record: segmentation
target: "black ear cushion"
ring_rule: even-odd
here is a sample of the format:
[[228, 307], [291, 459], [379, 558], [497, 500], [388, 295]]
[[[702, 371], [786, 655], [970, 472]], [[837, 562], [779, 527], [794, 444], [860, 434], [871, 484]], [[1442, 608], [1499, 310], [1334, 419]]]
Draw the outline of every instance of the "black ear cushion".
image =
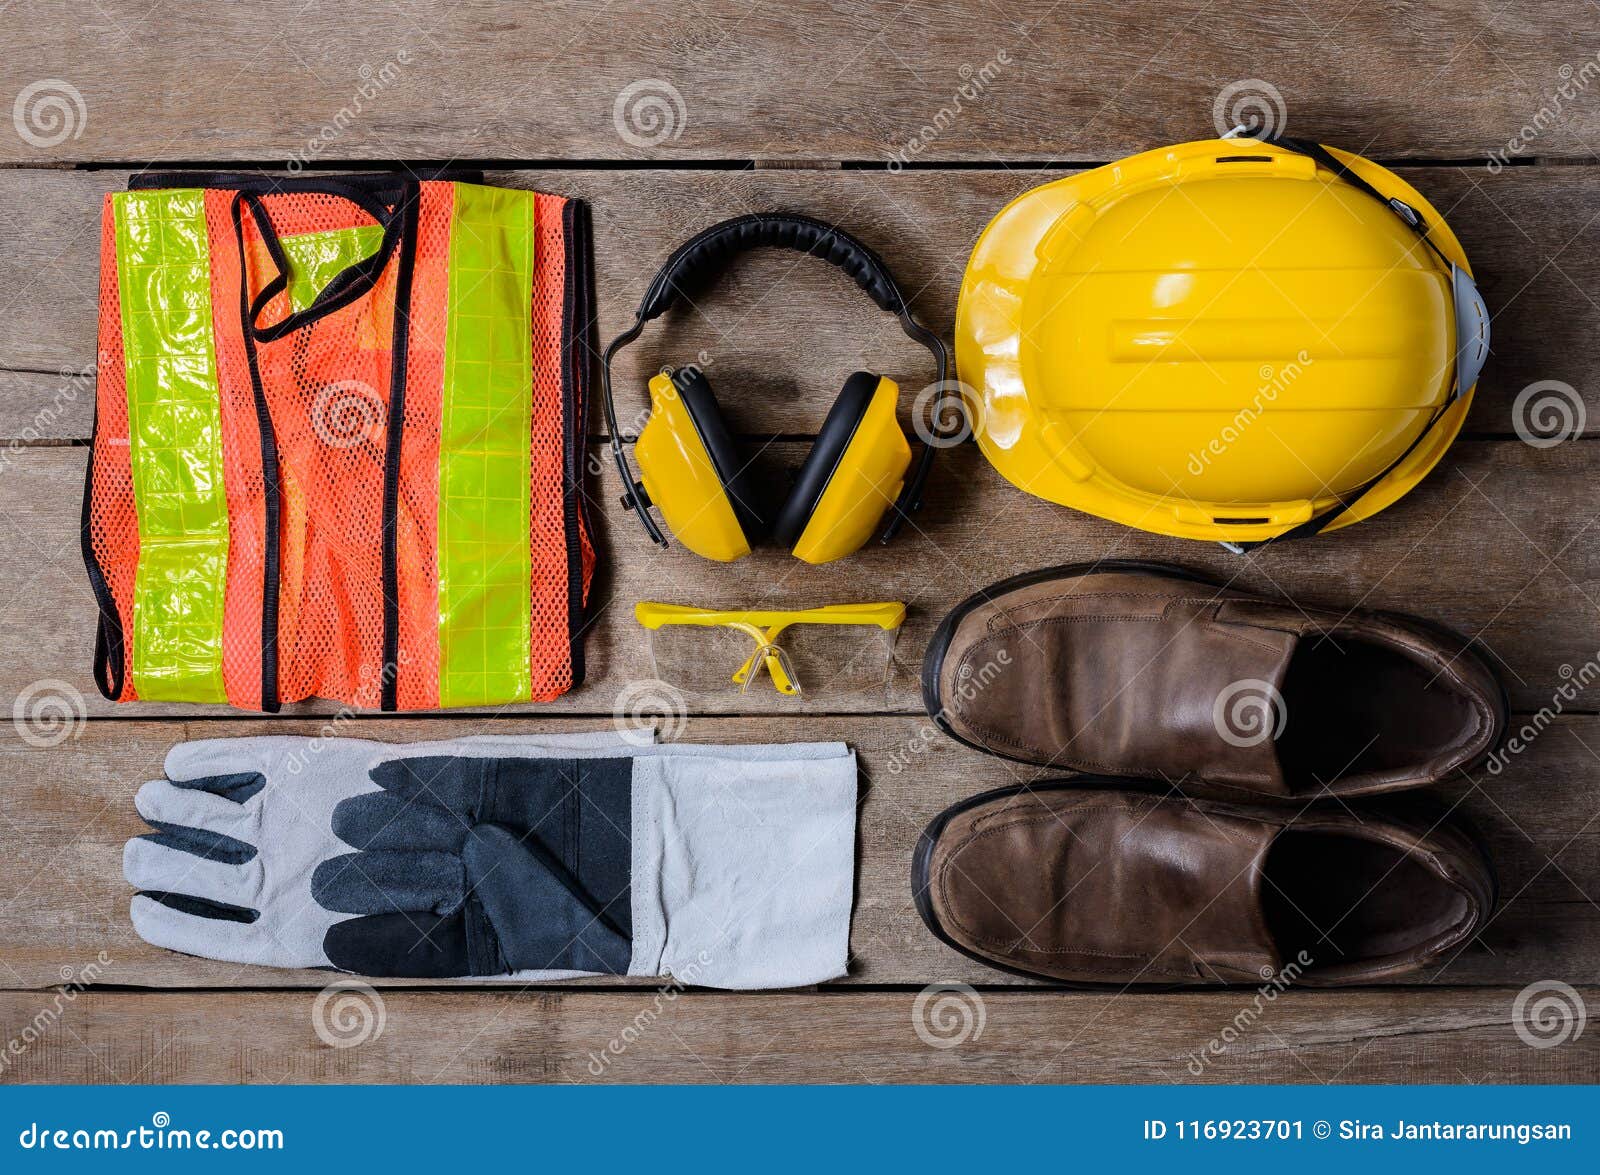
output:
[[773, 521], [772, 536], [777, 544], [791, 549], [799, 539], [868, 409], [880, 380], [880, 376], [859, 370], [849, 377], [829, 412], [814, 443], [800, 469], [795, 482]]
[[752, 466], [735, 441], [707, 379], [699, 368], [691, 366], [672, 371], [673, 382], [705, 448], [747, 540], [753, 544], [765, 536], [768, 528]]

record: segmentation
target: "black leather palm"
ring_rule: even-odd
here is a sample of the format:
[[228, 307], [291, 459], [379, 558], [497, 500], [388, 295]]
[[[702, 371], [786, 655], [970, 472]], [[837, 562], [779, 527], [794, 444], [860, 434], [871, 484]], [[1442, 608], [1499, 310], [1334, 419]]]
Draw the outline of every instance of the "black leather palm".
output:
[[626, 974], [631, 958], [631, 758], [563, 759], [419, 757], [389, 760], [370, 776], [383, 789], [344, 800], [333, 809], [333, 832], [357, 851], [322, 862], [312, 877], [312, 897], [327, 910], [361, 915], [332, 926], [323, 947], [333, 966], [365, 975], [426, 978], [495, 975], [524, 970], [563, 970]]

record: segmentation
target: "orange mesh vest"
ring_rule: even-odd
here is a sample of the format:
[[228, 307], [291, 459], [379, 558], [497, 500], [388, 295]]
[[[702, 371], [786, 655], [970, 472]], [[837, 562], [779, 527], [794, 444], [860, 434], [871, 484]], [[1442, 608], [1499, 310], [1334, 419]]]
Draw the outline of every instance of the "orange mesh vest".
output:
[[595, 561], [581, 493], [592, 314], [588, 214], [582, 202], [531, 192], [396, 175], [275, 179], [230, 175], [145, 176], [140, 188], [107, 196], [103, 209], [97, 416], [85, 492], [83, 553], [100, 608], [94, 673], [107, 698], [226, 703], [264, 711], [313, 695], [384, 710], [551, 700], [582, 679], [582, 621]]

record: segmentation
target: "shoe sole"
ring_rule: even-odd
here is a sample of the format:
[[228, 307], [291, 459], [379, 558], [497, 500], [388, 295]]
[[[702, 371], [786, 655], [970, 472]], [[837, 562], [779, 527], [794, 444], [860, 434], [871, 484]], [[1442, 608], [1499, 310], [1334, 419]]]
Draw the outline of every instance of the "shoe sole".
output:
[[[1055, 566], [1010, 577], [964, 599], [951, 610], [935, 630], [924, 657], [920, 682], [924, 707], [937, 729], [960, 744], [1004, 760], [1049, 769], [1053, 766], [1006, 753], [963, 737], [950, 726], [938, 695], [938, 681], [951, 640], [961, 621], [977, 608], [1010, 591], [1055, 579], [1068, 580], [1098, 573], [1145, 573], [1174, 578], [1221, 590], [1230, 590], [1215, 578], [1179, 565], [1147, 560], [1108, 560]], [[1508, 688], [1490, 661], [1476, 648], [1477, 642], [1442, 624], [1406, 613], [1375, 609], [1367, 614], [1379, 616], [1435, 643], [1460, 643], [1459, 656], [1472, 658], [1496, 685], [1498, 735], [1489, 747], [1459, 769], [1467, 772], [1482, 764], [1504, 741], [1508, 733], [1510, 709]], [[1345, 793], [1354, 797], [1388, 794], [1383, 792]], [[1267, 802], [1295, 797], [1260, 796]], [[1430, 786], [1426, 781], [1411, 787]]]

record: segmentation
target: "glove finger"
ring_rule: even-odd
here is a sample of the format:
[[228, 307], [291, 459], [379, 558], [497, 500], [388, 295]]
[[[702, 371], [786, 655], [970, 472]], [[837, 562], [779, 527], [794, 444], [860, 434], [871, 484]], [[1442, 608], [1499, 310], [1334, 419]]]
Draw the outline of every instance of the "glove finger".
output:
[[357, 849], [401, 849], [450, 852], [458, 851], [469, 827], [459, 815], [427, 803], [402, 797], [388, 791], [377, 791], [346, 799], [337, 804], [332, 814], [332, 829], [336, 836]]
[[[165, 779], [149, 781], [141, 787], [135, 797], [136, 810], [150, 825], [167, 825], [203, 829], [245, 841], [252, 839], [256, 824], [256, 813], [231, 796], [236, 796], [246, 788], [242, 785], [222, 794], [191, 784], [178, 784]], [[264, 782], [258, 774], [249, 777]]]
[[348, 854], [323, 861], [313, 873], [311, 888], [313, 898], [327, 911], [356, 914], [384, 914], [402, 912], [446, 912], [459, 908], [466, 896], [460, 857], [450, 853], [428, 852], [377, 851]]
[[155, 946], [191, 955], [236, 962], [261, 961], [252, 957], [251, 947], [259, 937], [250, 923], [222, 915], [229, 913], [220, 909], [203, 915], [192, 911], [206, 908], [204, 903], [186, 903], [184, 908], [167, 905], [151, 895], [138, 894], [130, 902], [130, 916], [135, 929], [141, 939]]
[[164, 844], [153, 838], [140, 837], [127, 841], [124, 852], [124, 877], [135, 889], [199, 896], [209, 901], [244, 907], [254, 906], [263, 885], [263, 871], [260, 856], [241, 864], [208, 858]]
[[472, 820], [488, 789], [488, 783], [495, 768], [495, 760], [465, 756], [410, 756], [385, 760], [371, 769], [370, 778], [387, 792], [414, 802], [438, 806]]
[[265, 776], [285, 768], [288, 760], [308, 740], [277, 736], [193, 740], [177, 744], [168, 751], [164, 765], [165, 776], [174, 781], [198, 781], [253, 773]]
[[443, 978], [471, 976], [465, 914], [458, 912], [446, 915], [389, 913], [346, 920], [329, 928], [323, 940], [323, 949], [333, 967], [372, 977]]
[[626, 757], [589, 760], [562, 756], [493, 758], [423, 756], [388, 760], [371, 769], [370, 778], [391, 795], [452, 813], [466, 826], [489, 820], [530, 829], [552, 819], [561, 820], [568, 802], [582, 790], [582, 781], [590, 772], [606, 770], [601, 764], [630, 763]]

